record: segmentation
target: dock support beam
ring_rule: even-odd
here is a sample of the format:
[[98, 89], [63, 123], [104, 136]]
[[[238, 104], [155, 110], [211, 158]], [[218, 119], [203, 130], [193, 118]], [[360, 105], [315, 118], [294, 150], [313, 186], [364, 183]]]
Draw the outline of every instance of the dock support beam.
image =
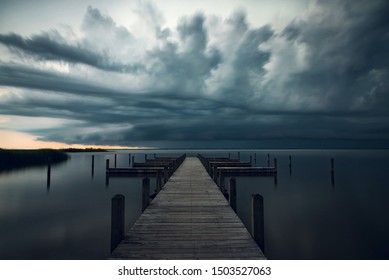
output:
[[150, 189], [150, 179], [148, 178], [144, 178], [142, 182], [142, 212], [146, 209], [149, 203]]
[[111, 219], [111, 254], [113, 251], [121, 241], [124, 237], [125, 227], [125, 210], [124, 212], [125, 204], [125, 198], [122, 194], [117, 194], [112, 198]]
[[232, 209], [236, 212], [237, 212], [236, 197], [236, 178], [232, 177], [234, 178], [230, 178], [229, 185], [229, 203]]
[[262, 251], [263, 253], [264, 251], [264, 206], [263, 199], [262, 195], [258, 194], [252, 194], [251, 199], [251, 233], [253, 238]]

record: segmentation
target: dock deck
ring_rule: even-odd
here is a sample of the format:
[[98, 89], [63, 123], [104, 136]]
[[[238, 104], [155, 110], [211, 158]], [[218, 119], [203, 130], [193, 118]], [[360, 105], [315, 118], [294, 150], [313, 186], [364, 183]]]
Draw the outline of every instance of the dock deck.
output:
[[127, 233], [124, 239], [112, 253], [111, 259], [265, 259], [265, 257], [243, 224], [229, 205], [217, 186], [208, 174], [199, 159], [188, 157], [171, 177], [160, 192]]

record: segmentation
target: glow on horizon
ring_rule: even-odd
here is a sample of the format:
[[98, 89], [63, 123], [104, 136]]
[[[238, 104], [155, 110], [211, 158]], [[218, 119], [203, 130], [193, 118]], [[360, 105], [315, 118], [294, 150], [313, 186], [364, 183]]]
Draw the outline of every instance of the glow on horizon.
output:
[[5, 130], [0, 130], [0, 149], [21, 149], [25, 150], [30, 149], [59, 149], [74, 148], [83, 149], [87, 148], [102, 149], [150, 149], [150, 147], [127, 146], [107, 145], [95, 145], [73, 144], [69, 144], [58, 142], [51, 142], [38, 140], [39, 136], [29, 134], [25, 133]]

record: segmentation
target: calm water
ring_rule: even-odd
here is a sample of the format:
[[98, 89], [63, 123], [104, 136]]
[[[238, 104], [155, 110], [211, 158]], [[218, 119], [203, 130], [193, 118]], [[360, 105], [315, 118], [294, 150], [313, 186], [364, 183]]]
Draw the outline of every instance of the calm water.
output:
[[[278, 171], [277, 185], [272, 177], [237, 177], [238, 215], [248, 228], [250, 196], [253, 192], [263, 194], [265, 206], [265, 253], [269, 259], [389, 259], [389, 150], [251, 150], [240, 151], [241, 161], [249, 160], [249, 155], [257, 154], [257, 166], [267, 166], [267, 154], [278, 159]], [[107, 187], [105, 177], [105, 161], [108, 157], [113, 165], [114, 153], [95, 153], [95, 163], [93, 175], [91, 165], [91, 153], [71, 154], [71, 159], [59, 165], [52, 166], [50, 186], [47, 185], [47, 168], [31, 168], [0, 174], [0, 259], [103, 259], [109, 257], [110, 235], [110, 219], [111, 199], [117, 192], [126, 196], [126, 229], [130, 227], [141, 214], [141, 178], [111, 178]], [[187, 151], [188, 156], [196, 155], [200, 152], [206, 156], [238, 156], [236, 151], [208, 151]], [[114, 151], [118, 154], [117, 167], [128, 167], [128, 151]], [[145, 152], [151, 156], [154, 151], [131, 151], [138, 161], [143, 161]], [[186, 151], [155, 151], [160, 156], [180, 155]], [[335, 158], [334, 182], [332, 182], [330, 172], [330, 157]], [[289, 155], [292, 155], [292, 170], [289, 169]], [[155, 186], [155, 179], [151, 179], [152, 190]]]

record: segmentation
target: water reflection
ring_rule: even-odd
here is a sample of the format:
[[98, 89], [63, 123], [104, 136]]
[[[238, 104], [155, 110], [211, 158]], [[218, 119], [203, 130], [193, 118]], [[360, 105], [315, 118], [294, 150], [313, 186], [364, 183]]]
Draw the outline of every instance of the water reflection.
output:
[[[253, 152], [255, 166], [267, 166], [271, 157], [278, 160], [277, 183], [270, 177], [236, 177], [237, 214], [250, 230], [250, 198], [252, 193], [259, 193], [265, 198], [264, 209], [266, 257], [273, 259], [389, 259], [389, 206], [385, 199], [389, 196], [388, 181], [389, 151], [321, 151], [317, 150], [305, 151], [245, 151], [239, 150], [240, 161], [248, 161]], [[114, 153], [101, 153], [94, 155], [86, 154], [72, 154], [69, 160], [59, 165], [51, 165], [49, 178], [48, 166], [31, 168], [0, 174], [0, 259], [105, 259], [110, 253], [110, 232], [111, 198], [118, 192], [126, 197], [125, 213], [126, 231], [140, 215], [142, 206], [142, 178], [116, 177], [106, 182], [105, 173], [106, 159], [114, 160]], [[144, 151], [118, 151], [117, 156], [117, 167], [128, 167], [131, 159], [141, 163], [144, 159]], [[164, 156], [174, 156], [187, 152], [189, 157], [201, 153], [207, 156], [218, 156], [237, 155], [237, 151], [205, 151], [155, 151]], [[335, 169], [332, 177], [329, 167], [329, 158], [334, 158], [336, 162], [336, 192], [335, 187]], [[151, 179], [150, 189], [155, 189], [157, 180]], [[289, 156], [293, 156], [293, 177], [291, 171], [291, 162]]]

